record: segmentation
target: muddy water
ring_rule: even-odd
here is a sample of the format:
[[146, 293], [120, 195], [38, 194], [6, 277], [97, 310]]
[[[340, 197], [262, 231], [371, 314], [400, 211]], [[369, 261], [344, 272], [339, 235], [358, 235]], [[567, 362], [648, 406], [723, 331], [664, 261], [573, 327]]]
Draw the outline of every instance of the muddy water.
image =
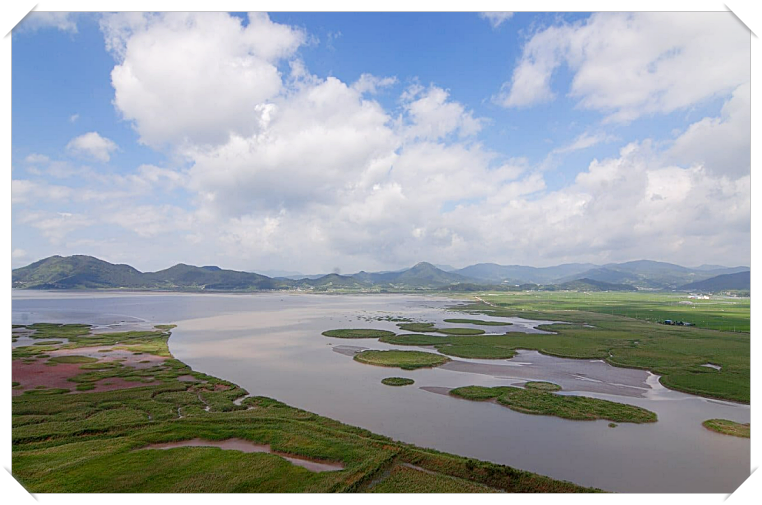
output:
[[[174, 355], [197, 370], [235, 382], [253, 394], [274, 397], [289, 404], [410, 443], [500, 463], [602, 489], [629, 492], [731, 492], [749, 475], [750, 441], [709, 432], [700, 423], [708, 418], [724, 418], [749, 423], [750, 407], [687, 395], [660, 387], [657, 377], [643, 371], [614, 368], [599, 360], [567, 360], [524, 350], [511, 360], [467, 360], [458, 358], [438, 369], [407, 371], [362, 365], [351, 359], [356, 350], [401, 348], [370, 339], [352, 340], [321, 337], [322, 330], [345, 327], [396, 329], [395, 322], [374, 320], [386, 316], [403, 316], [448, 327], [468, 325], [442, 323], [442, 319], [465, 316], [445, 311], [453, 300], [401, 295], [373, 296], [338, 296], [273, 294], [241, 295], [40, 293], [14, 292], [13, 324], [27, 324], [35, 321], [88, 322], [142, 326], [157, 323], [177, 323], [169, 346]], [[612, 430], [606, 421], [587, 422], [521, 414], [496, 404], [471, 402], [440, 394], [451, 388], [472, 384], [488, 386], [518, 384], [528, 380], [547, 380], [563, 385], [564, 394], [582, 394], [641, 406], [657, 413], [660, 422], [648, 425], [621, 424]], [[544, 322], [507, 318], [515, 325], [506, 327], [479, 327], [490, 333], [510, 331], [541, 332], [533, 327]], [[379, 382], [388, 375], [414, 378], [415, 386], [390, 389]], [[503, 320], [480, 315], [478, 319]]]

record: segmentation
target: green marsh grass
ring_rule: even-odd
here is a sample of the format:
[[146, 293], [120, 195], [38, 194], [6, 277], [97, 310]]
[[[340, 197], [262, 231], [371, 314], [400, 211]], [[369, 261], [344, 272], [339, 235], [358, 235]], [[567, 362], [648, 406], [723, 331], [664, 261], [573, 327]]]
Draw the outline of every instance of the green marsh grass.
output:
[[393, 386], [403, 386], [415, 384], [413, 379], [398, 377], [388, 377], [381, 380], [382, 383], [386, 385]]
[[640, 407], [582, 396], [558, 395], [550, 392], [512, 387], [497, 387], [467, 386], [450, 390], [450, 395], [466, 399], [479, 401], [494, 400], [498, 403], [518, 412], [529, 414], [554, 416], [574, 420], [592, 420], [603, 419], [615, 422], [644, 423], [657, 422], [656, 414]]
[[354, 355], [354, 359], [359, 362], [378, 366], [395, 367], [401, 368], [405, 370], [412, 370], [420, 368], [432, 368], [446, 363], [450, 359], [439, 354], [417, 351], [387, 350], [383, 351], [375, 350], [366, 350]]
[[322, 335], [329, 337], [340, 338], [378, 338], [392, 336], [396, 334], [390, 331], [374, 329], [336, 329], [322, 332]]
[[710, 419], [702, 423], [703, 426], [709, 430], [724, 434], [744, 438], [750, 438], [750, 423], [743, 424], [728, 420], [722, 419]]
[[[232, 402], [248, 393], [234, 384], [190, 369], [186, 364], [172, 358], [167, 347], [168, 328], [145, 332], [128, 332], [91, 336], [106, 345], [126, 347], [166, 358], [150, 368], [138, 369], [118, 363], [101, 368], [102, 363], [84, 364], [72, 383], [79, 390], [76, 394], [60, 388], [35, 389], [12, 398], [12, 474], [32, 493], [197, 492], [360, 492], [376, 488], [402, 491], [449, 492], [456, 481], [460, 490], [471, 491], [484, 486], [504, 492], [589, 492], [595, 490], [508, 467], [419, 448], [262, 397], [249, 397], [239, 406]], [[312, 472], [292, 464], [274, 454], [252, 453], [197, 447], [147, 451], [138, 450], [151, 444], [194, 439], [220, 440], [237, 438], [270, 445], [273, 451], [324, 461], [342, 462], [343, 471]], [[97, 382], [118, 379], [155, 380], [151, 385], [97, 392], [87, 388]], [[72, 329], [58, 325], [40, 325], [49, 338], [76, 335], [86, 341], [88, 337], [81, 324]], [[206, 382], [186, 383], [177, 378], [186, 374]]]

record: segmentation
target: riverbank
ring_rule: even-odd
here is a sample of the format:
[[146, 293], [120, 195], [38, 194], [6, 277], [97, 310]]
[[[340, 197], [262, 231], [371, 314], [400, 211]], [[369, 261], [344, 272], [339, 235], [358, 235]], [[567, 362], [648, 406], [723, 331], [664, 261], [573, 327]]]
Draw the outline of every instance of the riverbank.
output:
[[[262, 397], [246, 397], [249, 393], [235, 384], [194, 370], [171, 355], [167, 344], [172, 328], [157, 326], [153, 331], [90, 334], [90, 326], [32, 325], [13, 329], [45, 344], [14, 347], [14, 367], [45, 367], [63, 377], [54, 387], [14, 376], [13, 421], [13, 475], [31, 492], [360, 492], [382, 490], [421, 492], [444, 492], [464, 490], [519, 492], [582, 492], [595, 490], [505, 466], [416, 447]], [[181, 447], [165, 450], [142, 450], [152, 445], [195, 440], [209, 441], [211, 446], [234, 439], [269, 447], [269, 451], [245, 452], [217, 447]], [[289, 461], [286, 457], [332, 465], [332, 471], [314, 471]], [[57, 364], [50, 359], [64, 355], [96, 359], [69, 359]], [[107, 386], [120, 386], [109, 390], [95, 390]]]

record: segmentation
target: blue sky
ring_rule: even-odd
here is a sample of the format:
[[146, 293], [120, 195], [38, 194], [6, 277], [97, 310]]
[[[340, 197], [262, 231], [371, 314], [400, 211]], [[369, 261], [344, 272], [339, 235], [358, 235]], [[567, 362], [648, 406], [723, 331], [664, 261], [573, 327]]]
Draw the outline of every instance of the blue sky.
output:
[[750, 251], [749, 80], [749, 34], [728, 13], [664, 14], [515, 13], [499, 22], [477, 13], [277, 13], [251, 18], [246, 14], [153, 15], [37, 14], [20, 23], [13, 36], [13, 266], [17, 267], [52, 254], [90, 254], [152, 271], [182, 261], [247, 270], [347, 271], [404, 267], [422, 260], [459, 266], [480, 262], [544, 265], [573, 261], [609, 262], [646, 258], [687, 264], [748, 264]]

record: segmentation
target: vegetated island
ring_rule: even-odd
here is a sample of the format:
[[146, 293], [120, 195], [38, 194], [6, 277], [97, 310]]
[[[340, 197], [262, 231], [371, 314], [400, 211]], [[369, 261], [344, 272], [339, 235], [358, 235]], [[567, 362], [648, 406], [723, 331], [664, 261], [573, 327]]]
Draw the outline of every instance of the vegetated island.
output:
[[[22, 334], [47, 344], [13, 347], [12, 460], [13, 475], [31, 492], [492, 492], [592, 492], [589, 488], [492, 463], [478, 461], [406, 444], [259, 396], [247, 397], [247, 392], [235, 384], [196, 371], [171, 356], [167, 345], [171, 326], [156, 326], [154, 330], [92, 334], [89, 325], [37, 324], [12, 328], [15, 340]], [[75, 359], [49, 361], [62, 356], [93, 358], [97, 361]]]
[[397, 377], [389, 377], [382, 379], [382, 383], [386, 385], [393, 386], [403, 386], [410, 385], [414, 384], [414, 380], [409, 378]]
[[322, 335], [335, 338], [378, 338], [390, 336], [394, 336], [396, 334], [390, 331], [373, 329], [336, 329], [334, 330], [329, 330], [322, 332]]
[[711, 419], [703, 422], [702, 424], [705, 428], [718, 433], [744, 438], [750, 438], [750, 423], [738, 423], [733, 421], [722, 419]]
[[595, 420], [602, 419], [620, 423], [626, 422], [633, 423], [648, 423], [657, 421], [656, 414], [640, 407], [582, 396], [559, 395], [536, 387], [532, 387], [524, 389], [510, 386], [486, 387], [478, 386], [466, 386], [450, 390], [450, 395], [468, 400], [483, 401], [491, 400], [518, 412], [527, 414], [548, 415], [574, 420]]
[[439, 354], [417, 351], [391, 350], [366, 350], [354, 355], [355, 360], [362, 363], [379, 366], [396, 367], [406, 370], [412, 370], [420, 368], [432, 368], [443, 364], [451, 360], [447, 357]]
[[488, 326], [508, 326], [513, 324], [511, 322], [493, 321], [487, 321], [476, 319], [461, 319], [455, 318], [453, 319], [445, 319], [444, 322], [455, 324], [468, 324]]

